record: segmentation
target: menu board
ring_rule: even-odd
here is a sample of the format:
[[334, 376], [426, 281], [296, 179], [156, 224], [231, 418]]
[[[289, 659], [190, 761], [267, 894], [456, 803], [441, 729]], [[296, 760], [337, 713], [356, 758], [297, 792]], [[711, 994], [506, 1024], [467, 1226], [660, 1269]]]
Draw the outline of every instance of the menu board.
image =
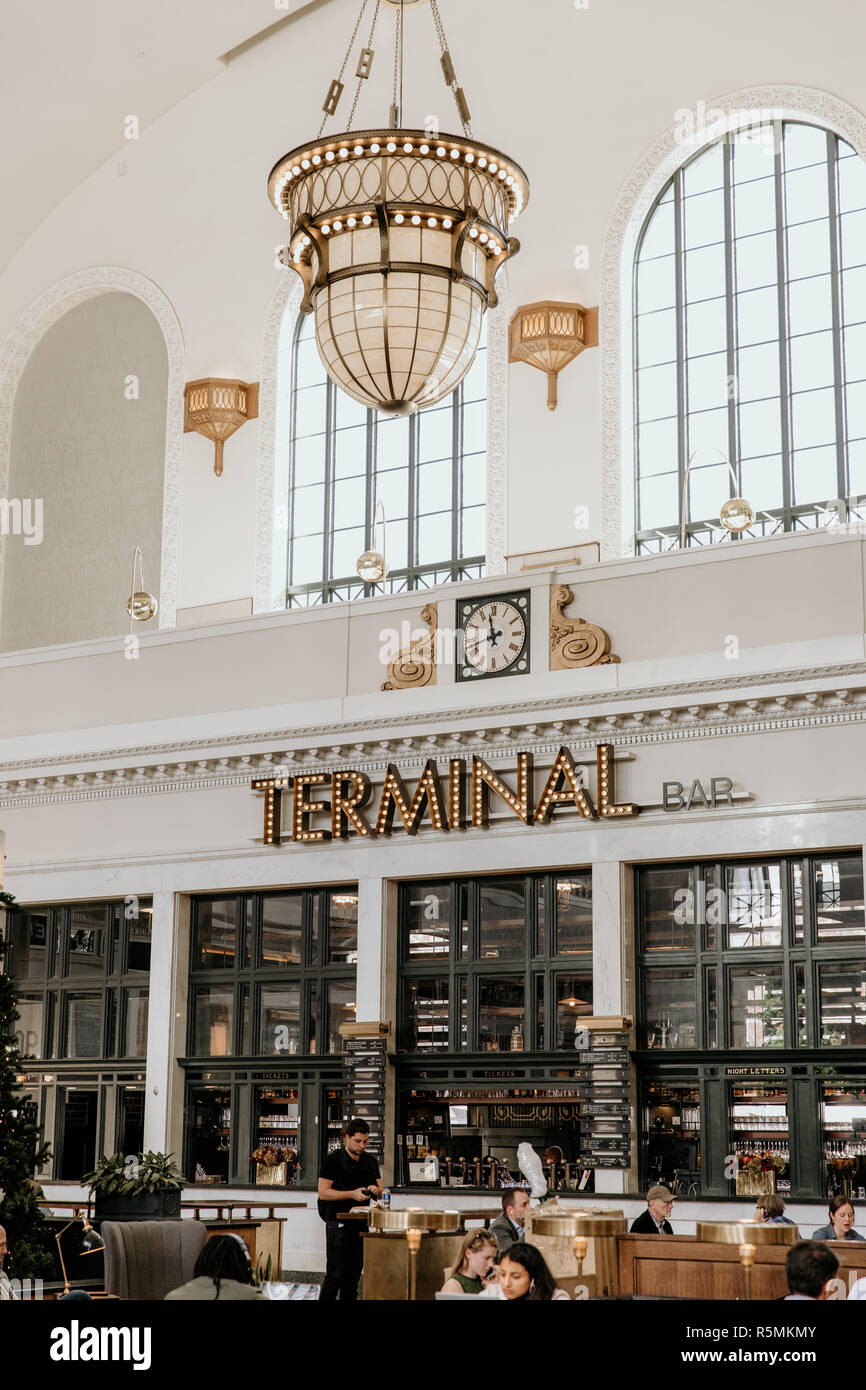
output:
[[586, 1047], [578, 1051], [581, 1071], [587, 1078], [587, 1084], [580, 1087], [581, 1100], [578, 1108], [581, 1120], [580, 1161], [585, 1168], [628, 1168], [630, 1164], [631, 1136], [629, 1117], [629, 1065], [628, 1038], [626, 1034], [613, 1032], [585, 1035]]

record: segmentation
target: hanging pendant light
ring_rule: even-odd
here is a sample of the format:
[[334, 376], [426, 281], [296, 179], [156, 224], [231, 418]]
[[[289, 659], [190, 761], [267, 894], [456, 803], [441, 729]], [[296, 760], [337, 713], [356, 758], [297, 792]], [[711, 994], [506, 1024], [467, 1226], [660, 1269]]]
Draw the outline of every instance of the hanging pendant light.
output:
[[[455, 390], [476, 355], [484, 312], [496, 305], [495, 276], [506, 260], [520, 249], [509, 228], [528, 200], [528, 183], [522, 168], [496, 149], [473, 140], [467, 103], [456, 78], [436, 0], [414, 0], [431, 5], [445, 80], [454, 96], [463, 133], [457, 137], [402, 126], [403, 0], [375, 0], [372, 25], [356, 71], [357, 86], [346, 132], [327, 138], [323, 133], [329, 116], [335, 115], [344, 88], [343, 79], [369, 0], [364, 0], [342, 67], [328, 89], [319, 136], [286, 154], [273, 168], [267, 186], [272, 203], [289, 224], [289, 242], [279, 258], [299, 274], [305, 286], [301, 312], [314, 314], [318, 351], [329, 377], [348, 395], [369, 408], [400, 415], [436, 403]], [[374, 58], [373, 40], [382, 2], [396, 10], [393, 99], [387, 128], [350, 132], [363, 82], [368, 81]]]

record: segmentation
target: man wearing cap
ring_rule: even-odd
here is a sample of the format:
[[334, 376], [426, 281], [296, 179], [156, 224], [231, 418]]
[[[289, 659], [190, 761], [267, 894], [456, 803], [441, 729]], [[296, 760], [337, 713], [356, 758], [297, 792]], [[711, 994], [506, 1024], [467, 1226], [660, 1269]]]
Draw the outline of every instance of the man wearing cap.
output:
[[665, 1186], [658, 1185], [650, 1188], [647, 1194], [648, 1209], [633, 1222], [629, 1233], [673, 1235], [673, 1229], [668, 1219], [672, 1209], [674, 1199], [671, 1191]]

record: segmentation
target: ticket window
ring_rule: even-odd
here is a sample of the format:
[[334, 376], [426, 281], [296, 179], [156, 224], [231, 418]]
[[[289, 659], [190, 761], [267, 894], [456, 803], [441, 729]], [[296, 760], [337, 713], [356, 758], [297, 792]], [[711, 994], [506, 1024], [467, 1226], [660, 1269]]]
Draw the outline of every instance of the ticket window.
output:
[[231, 1120], [231, 1094], [227, 1088], [203, 1087], [190, 1092], [189, 1109], [190, 1141], [188, 1168], [188, 1179], [197, 1183], [224, 1184], [228, 1182], [230, 1162]]
[[[745, 1083], [731, 1087], [730, 1114], [732, 1154], [737, 1156], [739, 1172], [746, 1170], [753, 1176], [752, 1193], [759, 1190], [758, 1181], [765, 1181], [767, 1191], [790, 1192], [790, 1136], [787, 1085], [781, 1084]], [[767, 1175], [759, 1180], [758, 1174]]]
[[91, 1170], [95, 1164], [98, 1096], [98, 1091], [74, 1087], [64, 1087], [61, 1092], [60, 1149], [60, 1170], [57, 1176], [62, 1180], [80, 1180], [82, 1174]]
[[[300, 1179], [300, 1118], [299, 1095], [297, 1088], [265, 1086], [255, 1088], [255, 1119], [254, 1152], [262, 1154], [262, 1161], [280, 1169], [280, 1184], [293, 1185]], [[252, 1160], [252, 1181], [257, 1181], [256, 1163]]]
[[827, 1196], [841, 1194], [854, 1200], [866, 1198], [866, 1081], [844, 1084], [828, 1083], [823, 1086], [822, 1105], [823, 1152], [826, 1174]]
[[644, 1113], [647, 1175], [650, 1185], [663, 1184], [681, 1195], [701, 1192], [701, 1143], [699, 1090], [695, 1087], [655, 1083], [648, 1086]]

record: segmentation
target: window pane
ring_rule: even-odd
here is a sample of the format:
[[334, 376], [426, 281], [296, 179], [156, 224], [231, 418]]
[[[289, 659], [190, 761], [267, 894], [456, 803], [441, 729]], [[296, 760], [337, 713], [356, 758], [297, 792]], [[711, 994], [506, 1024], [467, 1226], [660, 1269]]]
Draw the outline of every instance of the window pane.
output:
[[735, 133], [732, 140], [734, 157], [733, 171], [735, 183], [743, 183], [766, 178], [773, 173], [773, 160], [777, 143], [774, 127], [769, 124], [763, 124]]
[[762, 232], [774, 227], [776, 218], [775, 185], [773, 177], [765, 177], [742, 183], [736, 183], [734, 191], [734, 223], [736, 237], [743, 237], [753, 233]]
[[[673, 363], [644, 368], [637, 373], [637, 397], [639, 404], [639, 416], [642, 421], [655, 420], [676, 415], [678, 395], [677, 372]], [[672, 421], [675, 430], [676, 420]], [[642, 425], [642, 430], [647, 427]]]
[[418, 524], [418, 565], [433, 565], [449, 560], [452, 554], [452, 541], [451, 537], [452, 515], [450, 511], [420, 517]]
[[784, 1020], [781, 966], [758, 966], [751, 968], [732, 968], [729, 973], [731, 1047], [784, 1047]]
[[777, 292], [775, 287], [770, 289], [757, 289], [737, 294], [735, 306], [738, 342], [742, 346], [767, 342], [778, 338], [778, 307]]
[[262, 965], [267, 967], [300, 964], [302, 955], [303, 892], [296, 892], [275, 897], [265, 896], [262, 901]]
[[202, 1057], [230, 1055], [234, 1049], [232, 1024], [233, 1020], [233, 993], [229, 988], [199, 988], [195, 993], [194, 1014], [194, 1055]]
[[797, 1042], [798, 1047], [807, 1047], [808, 1041], [805, 977], [805, 966], [802, 962], [795, 964], [794, 982], [795, 994], [795, 1007]]
[[757, 510], [781, 507], [783, 503], [782, 478], [783, 478], [781, 455], [777, 454], [768, 457], [752, 460], [742, 460], [741, 471], [743, 495], [749, 499]]
[[[674, 246], [674, 206], [673, 201], [659, 205], [653, 213], [644, 231], [640, 246], [639, 256], [641, 260], [650, 259], [672, 251]], [[705, 191], [696, 189], [694, 191]]]
[[480, 976], [478, 981], [479, 1015], [479, 1046], [481, 1051], [523, 1051], [524, 1046], [525, 986], [522, 978]]
[[[254, 1150], [274, 1150], [272, 1167], [286, 1163], [285, 1180], [287, 1185], [297, 1183], [300, 1176], [299, 1159], [300, 1119], [299, 1094], [297, 1089], [290, 1087], [256, 1087], [254, 1089]], [[264, 1178], [273, 1177], [275, 1184], [278, 1174], [257, 1173], [257, 1161], [251, 1160], [250, 1181], [255, 1182], [259, 1176]]]
[[688, 363], [688, 407], [690, 411], [698, 411], [724, 406], [728, 398], [728, 375], [727, 354], [722, 352], [690, 359]]
[[334, 436], [334, 458], [335, 478], [340, 479], [349, 479], [365, 474], [367, 455], [367, 430], [366, 425], [345, 429], [338, 429]]
[[[705, 467], [694, 467], [689, 475], [688, 486], [688, 501], [687, 516], [694, 520], [717, 518], [722, 504], [730, 496], [730, 472], [725, 463], [721, 462]], [[716, 446], [724, 455], [724, 447], [720, 444]]]
[[689, 162], [684, 171], [684, 187], [686, 194], [692, 195], [722, 188], [724, 179], [723, 164], [723, 145], [715, 144]]
[[413, 960], [447, 959], [449, 954], [450, 934], [451, 885], [447, 883], [422, 883], [405, 886], [404, 895], [406, 918], [406, 959]]
[[661, 476], [642, 479], [639, 488], [639, 525], [641, 529], [666, 526], [678, 521], [678, 477], [676, 473], [669, 473]]
[[379, 472], [376, 476], [376, 500], [382, 502], [386, 516], [388, 550], [390, 551], [391, 535], [391, 528], [394, 519], [408, 516], [409, 501], [408, 494], [408, 471], [404, 469], [391, 469], [385, 472]]
[[500, 959], [523, 958], [526, 951], [526, 916], [525, 883], [521, 880], [508, 879], [498, 880], [485, 879], [480, 884], [480, 959]]
[[418, 470], [418, 510], [421, 515], [451, 507], [452, 491], [452, 476], [453, 464], [450, 457], [437, 462], [422, 465]]
[[68, 1060], [98, 1058], [102, 1056], [102, 995], [69, 993], [65, 998], [66, 1024], [63, 1054]]
[[783, 152], [785, 169], [790, 170], [816, 164], [824, 164], [827, 159], [827, 134], [824, 130], [798, 122], [791, 122], [784, 125]]
[[362, 527], [334, 532], [332, 539], [332, 548], [331, 577], [340, 579], [355, 576], [358, 557], [365, 551], [365, 532]]
[[319, 436], [322, 462], [324, 461], [324, 434], [326, 419], [327, 386], [324, 384], [295, 391], [295, 433], [298, 438], [314, 435]]
[[678, 1174], [682, 1183], [688, 1183], [687, 1192], [700, 1193], [700, 1094], [697, 1088], [672, 1087], [662, 1083], [655, 1083], [648, 1086], [645, 1129], [647, 1152], [647, 1172], [652, 1183], [673, 1184]]
[[804, 938], [803, 871], [802, 864], [796, 861], [792, 866], [792, 910], [795, 942], [802, 943]]
[[462, 1052], [469, 1050], [468, 1000], [468, 982], [466, 976], [462, 976], [457, 981], [458, 990], [459, 1028], [458, 1050]]
[[[366, 504], [366, 480], [363, 476], [335, 481], [333, 495], [332, 523], [336, 531], [363, 524]], [[348, 571], [336, 569], [338, 575]]]
[[105, 970], [105, 954], [107, 939], [105, 908], [71, 908], [69, 916], [69, 949], [68, 972], [69, 976], [87, 976], [102, 975]]
[[34, 994], [23, 994], [18, 996], [16, 1003], [19, 1018], [14, 1027], [14, 1036], [17, 1047], [23, 1058], [43, 1058], [44, 999], [42, 995]]
[[333, 962], [357, 964], [358, 941], [358, 896], [356, 892], [335, 890], [329, 894], [329, 934], [328, 961]]
[[866, 267], [842, 271], [842, 302], [844, 323], [851, 324], [866, 321]]
[[488, 358], [487, 350], [483, 347], [478, 350], [471, 366], [462, 383], [463, 398], [465, 403], [486, 399], [487, 393]]
[[812, 278], [792, 282], [788, 288], [788, 300], [789, 330], [792, 335], [832, 328], [832, 311], [831, 280], [828, 275], [819, 275]]
[[725, 873], [728, 920], [728, 946], [734, 948], [777, 946], [782, 944], [781, 923], [781, 870], [779, 864], [754, 864], [725, 867]]
[[[689, 456], [699, 450], [702, 457], [717, 457], [720, 453], [723, 459], [728, 456], [728, 430], [729, 422], [727, 409], [717, 409], [689, 415], [687, 424]], [[715, 500], [710, 508], [715, 512]], [[720, 468], [726, 473], [723, 463]], [[696, 471], [702, 471], [700, 467]]]
[[327, 985], [328, 997], [328, 1047], [331, 1054], [339, 1054], [342, 1049], [342, 1041], [339, 1030], [341, 1024], [355, 1022], [356, 1006], [356, 986], [354, 981], [329, 981]]
[[817, 937], [819, 941], [835, 941], [862, 940], [864, 936], [863, 860], [860, 854], [829, 860], [821, 860], [813, 865], [817, 922]]
[[844, 1085], [836, 1080], [824, 1084], [822, 1109], [823, 1129], [823, 1152], [827, 1174], [826, 1192], [854, 1194], [866, 1186], [866, 1086], [861, 1082], [854, 1081]]
[[311, 537], [292, 541], [292, 560], [291, 583], [300, 585], [321, 581], [323, 572], [323, 536], [321, 534]]
[[820, 1023], [819, 1044], [823, 1046], [852, 1046], [863, 1047], [866, 1043], [866, 962], [861, 960], [844, 963], [820, 962], [818, 968]]
[[666, 310], [657, 313], [640, 316], [637, 323], [638, 345], [638, 361], [642, 367], [658, 363], [676, 360], [676, 318], [674, 310]]
[[[688, 300], [693, 301], [715, 298], [726, 293], [725, 244], [717, 244], [690, 251], [685, 254], [685, 293]], [[675, 263], [675, 257], [670, 257], [671, 262]], [[660, 304], [655, 307], [665, 307]]]
[[127, 1057], [144, 1058], [147, 1054], [147, 1038], [149, 1003], [149, 990], [145, 988], [133, 988], [125, 991], [125, 1012], [124, 1027], [125, 1049], [123, 1055]]
[[7, 940], [11, 941], [13, 949], [11, 957], [7, 958], [7, 966], [18, 980], [40, 980], [45, 978], [49, 943], [49, 914], [36, 912], [18, 912], [7, 914], [6, 924]]
[[790, 387], [793, 392], [808, 391], [816, 388], [833, 385], [834, 380], [834, 368], [833, 335], [830, 331], [796, 337], [792, 340], [790, 346]]
[[366, 427], [370, 413], [366, 407], [339, 389], [334, 392], [334, 401], [337, 429], [340, 430], [354, 426]]
[[669, 418], [641, 424], [638, 433], [638, 449], [639, 473], [642, 478], [670, 472], [676, 465], [678, 454], [678, 427], [676, 418]]
[[[139, 915], [127, 920], [127, 971], [132, 972], [148, 973], [150, 968], [153, 908], [141, 905], [139, 909]], [[115, 961], [115, 970], [119, 962]]]
[[776, 235], [773, 231], [739, 239], [735, 242], [734, 253], [737, 291], [746, 291], [775, 285], [778, 272], [778, 263]]
[[828, 201], [828, 174], [826, 162], [797, 170], [786, 172], [784, 180], [785, 192], [785, 212], [788, 223], [803, 223], [818, 217], [827, 219], [829, 210]]
[[233, 968], [236, 945], [236, 920], [237, 904], [234, 898], [211, 900], [199, 900], [196, 906], [196, 948], [193, 954], [194, 967], [200, 969]]
[[558, 955], [592, 953], [592, 877], [590, 871], [556, 879], [554, 885], [554, 898], [556, 917], [556, 951]]
[[724, 350], [727, 338], [725, 298], [717, 298], [696, 303], [690, 303], [686, 310], [686, 330], [687, 352], [693, 356]]
[[61, 1154], [59, 1166], [59, 1179], [79, 1182], [82, 1174], [92, 1168], [96, 1157], [96, 1141], [98, 1094], [96, 1090], [84, 1090], [77, 1087], [70, 1087], [61, 1089], [60, 1106], [62, 1116], [61, 1141]]
[[592, 994], [592, 975], [586, 971], [579, 974], [556, 975], [556, 1049], [572, 1049], [575, 1044], [575, 1034], [579, 1027], [581, 1018], [592, 1015], [593, 1009]]
[[[830, 251], [829, 220], [823, 219], [819, 221], [806, 221], [797, 226], [789, 227], [787, 234], [787, 271], [789, 279], [794, 280], [823, 273], [829, 274], [831, 268]], [[814, 171], [803, 171], [810, 174]]]
[[463, 512], [461, 523], [462, 535], [461, 558], [467, 558], [484, 555], [486, 550], [486, 508], [482, 506], [467, 509]]
[[450, 405], [446, 407], [422, 412], [419, 418], [419, 462], [423, 463], [432, 460], [451, 458], [453, 451], [453, 427], [454, 415]]
[[485, 503], [486, 497], [486, 453], [479, 453], [464, 457], [462, 464], [462, 500], [464, 506], [471, 506]]
[[852, 157], [838, 159], [838, 204], [840, 213], [846, 213], [866, 207], [866, 163], [855, 153]]
[[384, 418], [378, 415], [376, 427], [376, 459], [378, 469], [408, 468], [409, 456], [409, 417], [396, 417]]
[[637, 312], [647, 313], [673, 306], [676, 301], [676, 256], [669, 255], [639, 263], [637, 275]]
[[684, 221], [684, 244], [687, 249], [721, 241], [724, 237], [724, 200], [722, 191], [719, 189], [706, 193], [688, 197], [683, 200]]
[[779, 402], [778, 397], [769, 400], [741, 404], [739, 411], [740, 435], [740, 448], [743, 457], [755, 457], [767, 455], [778, 451], [781, 447], [781, 426]]
[[486, 402], [467, 405], [463, 410], [463, 435], [462, 446], [463, 452], [470, 453], [487, 449], [487, 406]]
[[143, 1088], [123, 1087], [118, 1090], [118, 1129], [120, 1150], [126, 1155], [137, 1154], [143, 1151], [145, 1094]]
[[822, 502], [836, 495], [836, 453], [835, 444], [828, 447], [794, 451], [793, 459], [794, 503], [799, 504]]
[[670, 970], [654, 970], [646, 971], [645, 981], [646, 1001], [646, 1044], [647, 1048], [672, 1049], [691, 1049], [697, 1045], [696, 1029], [695, 976], [693, 969]]
[[718, 972], [716, 967], [707, 967], [705, 972], [707, 1007], [707, 1046], [711, 1049], [717, 1049], [719, 1044], [718, 993]]
[[449, 987], [447, 978], [410, 979], [406, 984], [406, 1010], [404, 1018], [404, 1028], [406, 1039], [406, 1050], [410, 1052], [447, 1052], [449, 1048]]
[[261, 1019], [258, 1051], [259, 1055], [295, 1055], [301, 1047], [300, 1021], [300, 983], [282, 985], [266, 986], [261, 989]]
[[299, 437], [295, 444], [292, 482], [294, 489], [303, 489], [310, 485], [321, 484], [325, 474], [326, 462], [326, 437], [324, 433], [316, 433], [306, 437]]
[[543, 975], [536, 975], [535, 980], [535, 1041], [534, 1045], [536, 1050], [544, 1050], [545, 1046], [544, 993], [544, 979]]

